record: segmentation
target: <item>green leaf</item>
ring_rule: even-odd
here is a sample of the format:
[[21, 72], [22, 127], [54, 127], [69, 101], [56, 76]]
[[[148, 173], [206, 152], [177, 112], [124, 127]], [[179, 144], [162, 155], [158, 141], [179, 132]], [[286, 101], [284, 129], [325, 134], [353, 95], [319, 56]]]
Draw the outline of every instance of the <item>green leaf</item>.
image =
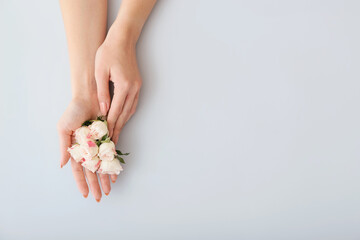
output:
[[125, 164], [125, 162], [123, 158], [118, 155], [115, 155], [115, 156], [121, 163]]
[[116, 150], [117, 154], [121, 156], [124, 155], [128, 155], [131, 153], [123, 153], [119, 150]]
[[82, 125], [83, 126], [88, 126], [92, 124], [93, 120], [89, 120], [85, 121]]
[[105, 117], [103, 116], [98, 116], [96, 120], [103, 121], [105, 121]]
[[104, 141], [108, 138], [108, 134], [107, 134], [103, 136], [100, 141]]
[[100, 140], [96, 140], [95, 142], [99, 148], [99, 146], [100, 146], [102, 142]]

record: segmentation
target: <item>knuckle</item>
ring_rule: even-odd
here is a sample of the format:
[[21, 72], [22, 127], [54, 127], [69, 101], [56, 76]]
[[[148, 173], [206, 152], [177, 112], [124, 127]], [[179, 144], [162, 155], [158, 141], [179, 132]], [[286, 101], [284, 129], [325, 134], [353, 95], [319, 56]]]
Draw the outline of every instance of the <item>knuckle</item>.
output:
[[74, 172], [76, 173], [83, 174], [83, 172], [82, 167], [78, 166], [75, 166], [73, 169]]
[[117, 124], [116, 128], [114, 130], [114, 134], [112, 135], [116, 136], [120, 131], [121, 127], [120, 121], [119, 124]]
[[[96, 179], [91, 179], [93, 178], [89, 179], [88, 178], [88, 183], [90, 187], [90, 188], [93, 193], [97, 191], [96, 188], [97, 181], [94, 180]], [[97, 194], [96, 192], [95, 194]]]
[[140, 89], [142, 85], [142, 81], [141, 80], [137, 80], [137, 82], [136, 80], [134, 85], [136, 90], [140, 90]]
[[117, 135], [114, 135], [113, 139], [115, 143], [116, 143], [119, 137], [119, 134], [115, 134]]
[[118, 138], [118, 133], [116, 132], [113, 136], [113, 140], [116, 141]]
[[113, 128], [115, 124], [116, 120], [117, 119], [113, 116], [109, 117], [108, 117], [107, 121], [108, 125], [108, 128]]
[[123, 80], [121, 83], [122, 88], [126, 90], [128, 90], [130, 87], [130, 81], [128, 80]]
[[142, 79], [138, 79], [137, 82], [138, 86], [141, 87], [142, 85]]
[[114, 131], [114, 135], [113, 133], [114, 139], [118, 138], [119, 132], [120, 134], [121, 126], [119, 123], [119, 127], [118, 125]]
[[123, 112], [125, 115], [129, 115], [131, 113], [131, 109], [127, 108], [126, 107], [123, 111]]

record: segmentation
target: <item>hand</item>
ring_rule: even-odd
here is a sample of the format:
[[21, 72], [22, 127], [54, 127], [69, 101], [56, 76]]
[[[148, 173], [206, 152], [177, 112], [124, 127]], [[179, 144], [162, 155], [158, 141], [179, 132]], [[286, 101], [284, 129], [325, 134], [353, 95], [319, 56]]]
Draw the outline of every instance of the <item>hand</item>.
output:
[[[103, 44], [97, 50], [95, 62], [95, 76], [97, 85], [98, 99], [102, 115], [108, 115], [107, 120], [108, 121], [109, 135], [116, 145], [121, 130], [125, 124], [135, 112], [139, 96], [139, 92], [142, 82], [136, 59], [135, 42], [119, 40], [118, 35], [116, 34], [110, 29], [109, 33]], [[109, 81], [112, 81], [114, 85], [114, 95], [110, 105]]]
[[[73, 99], [59, 121], [57, 126], [60, 139], [61, 161], [60, 163], [62, 168], [69, 161], [70, 155], [67, 151], [68, 147], [71, 147], [72, 143], [73, 132], [80, 127], [83, 122], [90, 119], [95, 119], [99, 114], [98, 104], [95, 92], [95, 97], [77, 99]], [[79, 190], [85, 198], [88, 196], [89, 191], [84, 174], [84, 170], [80, 163], [78, 163], [71, 159], [71, 165], [73, 174]], [[97, 201], [100, 201], [102, 195], [96, 173], [93, 173], [85, 168], [85, 174], [89, 184], [92, 194]], [[110, 192], [111, 188], [108, 175], [104, 174], [99, 174], [101, 184], [103, 191], [107, 196]], [[112, 175], [111, 178], [114, 183], [116, 179], [116, 175]]]

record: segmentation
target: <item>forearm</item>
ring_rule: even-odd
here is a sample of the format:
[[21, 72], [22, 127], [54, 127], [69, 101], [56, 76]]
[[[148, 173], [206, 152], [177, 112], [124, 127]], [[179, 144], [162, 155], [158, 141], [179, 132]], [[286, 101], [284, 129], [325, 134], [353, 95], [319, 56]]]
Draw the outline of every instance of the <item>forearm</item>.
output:
[[71, 81], [73, 98], [84, 95], [84, 93], [94, 93], [96, 97], [96, 84], [94, 80], [95, 55], [98, 48], [104, 41], [106, 34], [107, 10], [107, 0], [60, 0], [60, 4], [67, 38], [71, 73]]
[[113, 39], [124, 45], [128, 45], [130, 47], [135, 47], [137, 41], [139, 37], [143, 27], [152, 9], [156, 2], [156, 0], [123, 0], [120, 7], [118, 15], [115, 21], [111, 27], [108, 34]]

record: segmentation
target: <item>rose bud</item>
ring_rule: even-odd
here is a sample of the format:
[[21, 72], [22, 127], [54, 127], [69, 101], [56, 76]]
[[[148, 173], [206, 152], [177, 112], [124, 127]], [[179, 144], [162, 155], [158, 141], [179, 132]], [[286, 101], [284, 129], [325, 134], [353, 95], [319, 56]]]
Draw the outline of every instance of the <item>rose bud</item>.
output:
[[87, 143], [87, 141], [91, 140], [90, 129], [88, 127], [84, 126], [79, 128], [75, 131], [75, 139], [78, 144], [83, 144]]
[[66, 150], [70, 153], [70, 154], [73, 159], [77, 162], [81, 162], [83, 158], [84, 154], [84, 149], [78, 144], [76, 144]]
[[90, 160], [98, 154], [98, 151], [99, 149], [97, 145], [94, 141], [89, 140], [84, 144], [83, 144], [80, 146], [84, 149], [84, 153], [83, 156], [85, 160]]
[[95, 173], [95, 171], [99, 168], [101, 160], [100, 162], [100, 160], [96, 155], [95, 157], [82, 163], [82, 166], [87, 169], [94, 173]]
[[103, 174], [114, 174], [119, 175], [120, 171], [124, 170], [120, 164], [120, 162], [116, 159], [115, 159], [111, 161], [101, 161], [99, 172]]
[[99, 155], [98, 153], [99, 158], [103, 161], [112, 161], [114, 158], [116, 153], [115, 148], [115, 144], [111, 141], [108, 143], [102, 143], [99, 148]]
[[108, 134], [108, 130], [107, 125], [105, 122], [99, 120], [95, 120], [89, 127], [90, 131], [90, 135], [95, 139], [100, 139], [107, 134]]

